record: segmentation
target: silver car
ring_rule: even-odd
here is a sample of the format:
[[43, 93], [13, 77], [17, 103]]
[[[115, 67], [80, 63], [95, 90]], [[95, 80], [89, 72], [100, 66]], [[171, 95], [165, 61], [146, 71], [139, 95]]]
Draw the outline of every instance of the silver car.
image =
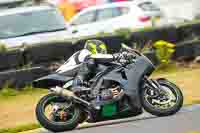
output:
[[65, 21], [63, 17], [58, 10], [53, 7], [49, 6], [35, 6], [31, 7], [23, 7], [10, 9], [1, 11], [0, 14], [0, 43], [1, 43], [5, 44], [8, 48], [18, 47], [22, 45], [34, 45], [38, 44], [51, 42], [54, 40], [61, 40], [65, 38], [66, 34], [66, 26]]

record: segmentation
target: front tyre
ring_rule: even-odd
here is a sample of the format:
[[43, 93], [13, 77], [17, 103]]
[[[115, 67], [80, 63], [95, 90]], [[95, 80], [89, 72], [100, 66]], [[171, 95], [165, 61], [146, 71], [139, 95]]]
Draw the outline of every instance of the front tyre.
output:
[[[36, 115], [37, 119], [42, 126], [47, 129], [54, 132], [62, 132], [70, 130], [72, 130], [77, 127], [77, 126], [79, 123], [81, 114], [81, 110], [77, 106], [72, 104], [70, 100], [68, 100], [63, 97], [59, 96], [55, 94], [49, 94], [45, 96], [38, 102], [38, 103], [36, 107]], [[49, 106], [53, 106], [53, 109], [49, 108]]]
[[155, 96], [153, 96], [149, 94], [150, 90], [150, 88], [146, 87], [142, 90], [141, 95], [141, 101], [143, 106], [145, 110], [153, 115], [160, 116], [167, 116], [172, 115], [179, 111], [181, 108], [183, 104], [183, 95], [180, 89], [174, 84], [165, 79], [159, 79], [161, 80], [157, 80], [157, 81], [160, 85], [162, 89], [165, 93], [164, 95], [162, 94]]

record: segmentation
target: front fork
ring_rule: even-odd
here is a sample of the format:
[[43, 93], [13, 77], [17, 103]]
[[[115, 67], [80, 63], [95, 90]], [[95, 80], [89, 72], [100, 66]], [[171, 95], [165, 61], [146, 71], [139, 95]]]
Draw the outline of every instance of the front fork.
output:
[[156, 92], [158, 96], [159, 94], [163, 93], [162, 87], [161, 86], [158, 82], [157, 80], [148, 79], [148, 78], [146, 75], [144, 78], [145, 82], [148, 86], [149, 87], [150, 87], [152, 91], [151, 90], [150, 95], [153, 96], [154, 94], [154, 97]]

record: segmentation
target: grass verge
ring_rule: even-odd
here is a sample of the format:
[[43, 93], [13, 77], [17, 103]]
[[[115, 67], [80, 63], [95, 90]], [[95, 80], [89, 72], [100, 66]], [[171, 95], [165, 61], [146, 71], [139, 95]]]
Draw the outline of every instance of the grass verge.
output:
[[184, 68], [175, 66], [174, 64], [173, 64], [169, 66], [169, 69], [165, 68], [168, 70], [158, 69], [157, 69], [155, 73], [151, 76], [154, 78], [165, 78], [173, 82], [180, 88], [183, 93], [184, 97], [184, 105], [199, 104], [200, 104], [200, 91], [198, 86], [200, 77], [199, 72], [200, 74], [200, 67], [199, 65], [192, 67]]
[[[27, 125], [27, 123], [37, 123], [37, 121], [35, 117], [35, 109], [36, 105], [40, 98], [47, 94], [48, 92], [48, 90], [40, 89], [27, 88], [27, 90], [17, 91], [12, 89], [6, 88], [8, 89], [1, 90], [0, 93], [0, 106], [1, 104], [0, 113], [0, 131], [5, 130], [5, 131], [9, 129], [10, 131], [12, 127], [13, 128], [15, 129], [17, 126], [17, 130], [21, 129], [24, 127], [28, 127]], [[34, 124], [28, 124], [28, 125], [32, 125], [29, 127], [35, 127]], [[27, 126], [20, 126], [22, 125], [26, 125]]]
[[24, 125], [18, 126], [14, 128], [10, 128], [0, 129], [0, 133], [17, 133], [27, 131], [36, 129], [42, 127], [38, 124], [26, 124], [28, 125]]

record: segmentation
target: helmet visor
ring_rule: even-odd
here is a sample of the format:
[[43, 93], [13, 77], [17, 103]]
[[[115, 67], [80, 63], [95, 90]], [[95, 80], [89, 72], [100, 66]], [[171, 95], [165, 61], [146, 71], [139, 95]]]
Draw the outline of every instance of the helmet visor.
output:
[[103, 54], [107, 54], [107, 49], [105, 44], [101, 44], [99, 47], [98, 52], [99, 53]]

